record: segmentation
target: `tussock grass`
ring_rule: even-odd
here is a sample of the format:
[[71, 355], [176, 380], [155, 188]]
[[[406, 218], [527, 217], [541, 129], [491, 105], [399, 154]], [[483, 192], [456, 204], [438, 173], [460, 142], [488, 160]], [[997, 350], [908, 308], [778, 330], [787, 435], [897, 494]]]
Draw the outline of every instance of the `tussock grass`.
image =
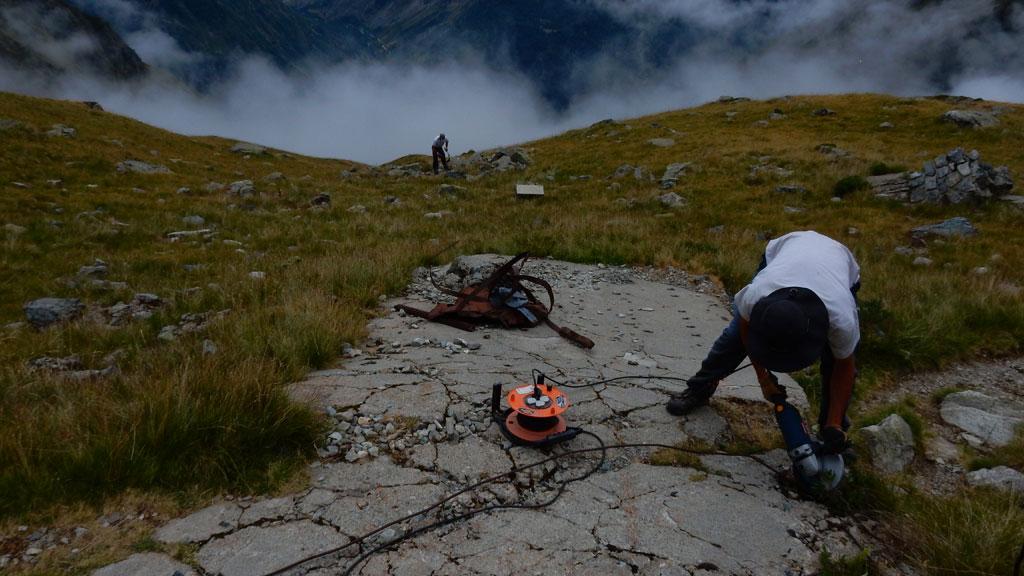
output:
[[[1024, 303], [1002, 287], [1024, 284], [1019, 211], [1008, 206], [909, 208], [873, 199], [862, 191], [832, 203], [833, 185], [844, 176], [865, 176], [876, 162], [912, 167], [953, 147], [978, 148], [987, 162], [1008, 165], [1019, 179], [1024, 173], [1024, 108], [1010, 105], [995, 129], [964, 131], [936, 119], [951, 106], [936, 100], [867, 95], [799, 97], [762, 102], [718, 103], [573, 132], [525, 145], [535, 161], [526, 173], [502, 174], [467, 183], [468, 192], [458, 200], [436, 195], [437, 178], [398, 179], [369, 174], [365, 165], [275, 153], [247, 158], [229, 153], [231, 142], [216, 138], [186, 138], [72, 103], [0, 94], [0, 115], [24, 124], [0, 136], [0, 222], [26, 228], [0, 236], [0, 324], [21, 320], [24, 302], [49, 295], [83, 298], [93, 312], [73, 323], [46, 332], [0, 330], [0, 494], [0, 514], [21, 515], [62, 502], [96, 502], [130, 488], [171, 491], [258, 490], [283, 481], [316, 442], [320, 424], [314, 413], [288, 402], [281, 386], [311, 368], [327, 366], [346, 342], [359, 342], [381, 296], [399, 293], [414, 267], [449, 258], [436, 251], [457, 239], [459, 252], [531, 253], [582, 262], [669, 265], [711, 275], [733, 292], [750, 279], [768, 237], [798, 229], [815, 229], [848, 243], [863, 266], [861, 366], [881, 376], [936, 366], [977, 355], [1017, 353], [1024, 338]], [[918, 268], [892, 250], [908, 242], [907, 229], [956, 215], [968, 215], [982, 231], [978, 237], [928, 245], [935, 266]], [[92, 368], [116, 351], [121, 375], [107, 381], [74, 384], [25, 368], [32, 357], [77, 354]], [[667, 164], [682, 161], [695, 166], [674, 188], [689, 204], [676, 212], [660, 207], [656, 182], [609, 178], [620, 163], [645, 166], [658, 176]], [[119, 328], [106, 327], [95, 310], [130, 298], [133, 292], [157, 292], [168, 304], [152, 318]], [[207, 333], [165, 344], [155, 336], [184, 313], [226, 310], [231, 312]], [[125, 281], [130, 289], [110, 292], [69, 284], [78, 268], [98, 257], [111, 264], [110, 280]], [[200, 214], [217, 233], [213, 240], [165, 241], [186, 214]], [[247, 201], [204, 190], [206, 183], [253, 179], [262, 195]], [[115, 164], [129, 157], [167, 165], [174, 175], [117, 174]], [[513, 201], [515, 182], [544, 183], [548, 196], [537, 202]], [[41, 132], [58, 122], [78, 129], [75, 139], [47, 139]], [[749, 176], [756, 163], [785, 167], [792, 177]], [[799, 183], [810, 191], [796, 198], [773, 192], [783, 183]], [[331, 193], [333, 207], [310, 211], [308, 201], [319, 192]], [[752, 125], [780, 106], [788, 117], [761, 129]], [[852, 154], [833, 159], [815, 148], [831, 142]], [[668, 135], [678, 142], [673, 148], [655, 148], [646, 141]], [[202, 338], [211, 338], [221, 351], [213, 357], [202, 356]], [[810, 113], [821, 106], [839, 111], [837, 117], [817, 118]], [[442, 210], [455, 213], [441, 220], [426, 220], [423, 213]], [[346, 211], [353, 203], [368, 207], [366, 215]], [[286, 175], [281, 181], [263, 181], [272, 171]], [[990, 268], [984, 277], [969, 273], [978, 265]], [[248, 277], [256, 270], [267, 273], [261, 282]], [[384, 196], [397, 196], [402, 204], [387, 205]], [[896, 128], [880, 131], [881, 121], [891, 121]]]

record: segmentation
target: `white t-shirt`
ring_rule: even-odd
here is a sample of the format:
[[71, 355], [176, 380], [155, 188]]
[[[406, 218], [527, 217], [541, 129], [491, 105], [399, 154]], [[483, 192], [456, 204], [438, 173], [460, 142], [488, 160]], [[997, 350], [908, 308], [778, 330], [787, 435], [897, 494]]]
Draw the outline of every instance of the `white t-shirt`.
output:
[[432, 147], [437, 148], [443, 148], [448, 145], [448, 140], [440, 136], [433, 141]]
[[765, 251], [766, 267], [758, 273], [751, 283], [736, 294], [734, 301], [741, 316], [748, 321], [756, 303], [780, 288], [801, 287], [812, 290], [822, 301], [827, 309], [830, 323], [828, 338], [833, 355], [840, 360], [852, 356], [860, 337], [857, 307], [851, 289], [860, 279], [859, 267], [852, 254], [844, 245], [828, 237], [813, 231], [801, 231], [787, 234], [769, 242]]

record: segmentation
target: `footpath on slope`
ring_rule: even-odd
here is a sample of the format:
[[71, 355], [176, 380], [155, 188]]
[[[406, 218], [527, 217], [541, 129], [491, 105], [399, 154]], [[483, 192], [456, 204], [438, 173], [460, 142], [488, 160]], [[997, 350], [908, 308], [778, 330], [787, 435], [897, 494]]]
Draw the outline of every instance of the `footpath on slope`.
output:
[[[141, 554], [94, 572], [99, 576], [196, 574], [254, 576], [270, 574], [304, 558], [336, 548], [384, 524], [425, 507], [475, 481], [546, 457], [542, 451], [511, 446], [490, 422], [489, 405], [492, 384], [511, 386], [529, 381], [532, 369], [575, 382], [629, 375], [690, 376], [729, 319], [729, 309], [708, 283], [680, 272], [666, 273], [531, 259], [524, 271], [552, 282], [558, 302], [552, 319], [595, 340], [594, 350], [582, 351], [544, 326], [526, 331], [483, 329], [469, 333], [390, 311], [399, 302], [427, 309], [440, 298], [421, 269], [403, 299], [386, 302], [388, 312], [370, 324], [370, 340], [360, 349], [350, 349], [338, 368], [319, 372], [292, 386], [292, 394], [325, 410], [335, 424], [310, 472], [311, 486], [303, 492], [272, 499], [227, 499], [164, 526], [154, 536], [161, 543], [195, 545], [193, 568], [158, 554]], [[781, 491], [773, 472], [790, 464], [782, 449], [751, 456], [702, 456], [695, 468], [650, 465], [651, 449], [614, 450], [595, 474], [569, 485], [559, 500], [541, 510], [510, 509], [490, 512], [412, 538], [375, 555], [352, 573], [367, 575], [613, 575], [808, 574], [815, 573], [821, 549], [843, 556], [871, 545], [867, 535], [814, 503], [795, 498]], [[713, 404], [685, 418], [671, 417], [662, 406], [681, 383], [642, 379], [569, 390], [569, 420], [612, 444], [622, 442], [678, 443], [691, 439], [713, 444], [730, 439], [733, 423], [723, 416], [731, 404], [743, 411], [770, 414], [751, 370], [743, 370], [724, 381]], [[486, 505], [540, 502], [552, 496], [561, 481], [593, 466], [597, 455], [539, 467], [457, 498], [440, 509], [441, 518]], [[480, 277], [501, 257], [481, 255], [462, 258], [436, 273], [451, 287]], [[287, 572], [294, 575], [343, 575], [359, 547], [353, 546]], [[431, 514], [380, 532], [369, 544], [388, 542], [439, 517]], [[795, 404], [806, 407], [806, 396], [792, 380], [783, 379]], [[582, 435], [560, 449], [597, 446], [593, 439]]]

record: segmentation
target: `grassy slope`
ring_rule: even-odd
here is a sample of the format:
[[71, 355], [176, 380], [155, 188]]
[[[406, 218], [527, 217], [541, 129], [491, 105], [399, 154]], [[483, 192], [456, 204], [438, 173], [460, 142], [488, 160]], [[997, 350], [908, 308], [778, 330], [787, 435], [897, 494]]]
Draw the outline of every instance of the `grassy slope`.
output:
[[[867, 95], [799, 98], [706, 106], [577, 131], [527, 145], [535, 162], [525, 174], [499, 175], [470, 183], [462, 199], [444, 199], [434, 193], [439, 180], [339, 175], [352, 163], [279, 154], [248, 159], [227, 152], [231, 142], [213, 138], [186, 138], [75, 104], [0, 94], [0, 118], [15, 118], [27, 126], [0, 134], [0, 222], [27, 227], [25, 234], [6, 233], [0, 252], [0, 324], [20, 320], [23, 302], [47, 295], [77, 296], [93, 306], [110, 305], [137, 292], [156, 292], [170, 303], [155, 318], [114, 330], [89, 318], [50, 331], [0, 331], [0, 494], [0, 514], [46, 510], [54, 503], [101, 499], [130, 488], [149, 490], [261, 490], [283, 481], [317, 438], [317, 418], [285, 401], [279, 385], [331, 360], [345, 341], [358, 341], [380, 295], [398, 293], [414, 267], [429, 262], [440, 246], [459, 239], [459, 251], [531, 252], [575, 261], [675, 265], [716, 275], [732, 291], [749, 278], [764, 247], [758, 234], [813, 228], [848, 243], [864, 267], [862, 364], [875, 381], [896, 373], [987, 353], [1016, 353], [1024, 333], [1024, 302], [997, 289], [1001, 281], [1024, 285], [1021, 212], [1007, 206], [906, 208], [859, 193], [838, 204], [829, 201], [834, 183], [879, 161], [913, 167], [956, 146], [979, 149], [987, 162], [1008, 165], [1018, 178], [1024, 177], [1024, 107], [1012, 106], [995, 129], [961, 130], [937, 120], [951, 103]], [[914, 267], [892, 249], [907, 242], [907, 229], [955, 215], [968, 215], [983, 232], [976, 238], [928, 246], [933, 267]], [[103, 383], [67, 384], [24, 368], [35, 356], [79, 354], [88, 365], [101, 366], [106, 355], [121, 350], [121, 377]], [[659, 176], [667, 163], [692, 161], [697, 168], [674, 189], [689, 200], [688, 208], [663, 218], [656, 183], [605, 179], [622, 163], [643, 165]], [[208, 333], [221, 350], [212, 358], [201, 355], [201, 335], [166, 344], [155, 335], [185, 312], [228, 309], [231, 316]], [[111, 279], [130, 284], [123, 294], [68, 287], [66, 280], [96, 257], [111, 263]], [[263, 197], [240, 207], [222, 193], [202, 192], [207, 181], [226, 182], [253, 178]], [[215, 241], [166, 242], [165, 233], [186, 228], [179, 219], [197, 213], [219, 231]], [[174, 175], [118, 175], [113, 166], [127, 157], [166, 164]], [[763, 155], [796, 173], [783, 181], [748, 179], [749, 168]], [[510, 198], [515, 181], [544, 182], [549, 195], [540, 202], [517, 203]], [[47, 139], [41, 132], [58, 122], [78, 128], [76, 139]], [[806, 197], [781, 196], [771, 190], [792, 180], [808, 187]], [[310, 212], [307, 201], [318, 192], [332, 193], [334, 208]], [[854, 154], [835, 162], [814, 148], [831, 142]], [[788, 116], [763, 128], [752, 125], [778, 106]], [[660, 149], [646, 143], [653, 137], [673, 137], [677, 145]], [[454, 217], [427, 221], [423, 213], [451, 209]], [[811, 111], [824, 105], [839, 112], [833, 117], [813, 117]], [[263, 175], [284, 172], [287, 180], [264, 184]], [[370, 209], [365, 215], [345, 211], [356, 202]], [[383, 203], [386, 194], [403, 199], [397, 208]], [[247, 277], [255, 269], [268, 273], [261, 283]], [[969, 273], [982, 264], [993, 271], [981, 277]], [[802, 213], [784, 214], [783, 206], [801, 206]], [[615, 201], [623, 197], [638, 200], [632, 208]], [[203, 270], [187, 272], [183, 264], [203, 264]], [[184, 185], [197, 193], [189, 196], [174, 193]], [[896, 125], [891, 131], [876, 128], [884, 120]], [[30, 189], [12, 187], [10, 181], [28, 182]], [[58, 189], [45, 182], [62, 178]]]

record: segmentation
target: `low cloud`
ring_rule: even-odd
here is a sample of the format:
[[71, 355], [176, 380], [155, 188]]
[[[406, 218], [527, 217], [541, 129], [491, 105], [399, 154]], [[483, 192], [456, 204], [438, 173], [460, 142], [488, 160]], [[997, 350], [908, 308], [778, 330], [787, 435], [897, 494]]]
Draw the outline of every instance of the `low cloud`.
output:
[[[447, 132], [456, 151], [485, 148], [539, 138], [608, 117], [628, 117], [698, 104], [725, 94], [763, 98], [787, 94], [873, 91], [907, 95], [947, 92], [1007, 101], [1024, 101], [1024, 17], [1018, 9], [1010, 23], [997, 23], [988, 0], [943, 2], [912, 11], [908, 1], [858, 0], [750, 0], [742, 3], [719, 0], [591, 0], [629, 23], [678, 21], [698, 39], [671, 63], [637, 73], [612, 53], [591, 60], [574, 72], [584, 88], [567, 111], [556, 113], [538, 94], [537, 86], [519, 74], [497, 72], [482, 63], [460, 61], [433, 65], [378, 64], [304, 65], [305, 74], [286, 73], [259, 57], [243, 58], [229, 74], [202, 94], [158, 74], [138, 84], [115, 85], [93, 78], [69, 76], [44, 84], [9, 71], [0, 71], [0, 89], [98, 101], [111, 110], [181, 133], [222, 135], [307, 154], [381, 163], [408, 153], [423, 153], [437, 132]], [[150, 63], [165, 67], [186, 66], [204, 57], [185, 52], [128, 0], [90, 0], [126, 30], [125, 39]]]

